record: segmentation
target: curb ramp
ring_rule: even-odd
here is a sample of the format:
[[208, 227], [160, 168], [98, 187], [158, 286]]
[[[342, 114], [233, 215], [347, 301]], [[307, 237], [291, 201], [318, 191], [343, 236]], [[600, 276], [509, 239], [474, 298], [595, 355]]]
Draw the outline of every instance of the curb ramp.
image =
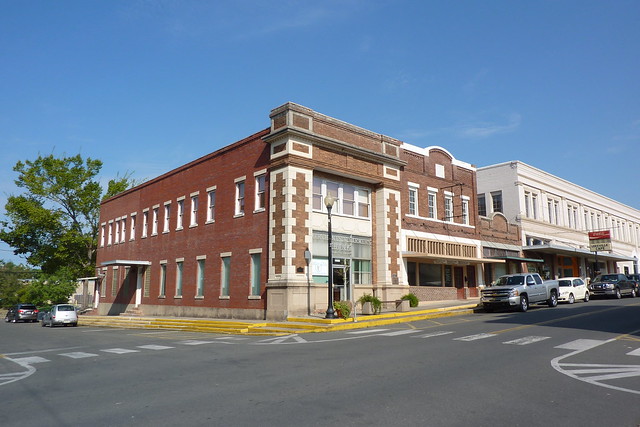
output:
[[83, 315], [79, 316], [79, 326], [85, 326], [128, 329], [143, 329], [166, 330], [254, 336], [280, 336], [296, 334], [339, 331], [383, 326], [437, 318], [470, 314], [476, 311], [478, 305], [474, 303], [455, 306], [427, 309], [416, 309], [405, 312], [392, 312], [375, 315], [359, 315], [355, 318], [341, 319], [327, 319], [319, 317], [290, 317], [285, 321], [281, 322], [259, 321], [244, 321], [186, 318], [163, 318], [132, 316], [105, 316]]

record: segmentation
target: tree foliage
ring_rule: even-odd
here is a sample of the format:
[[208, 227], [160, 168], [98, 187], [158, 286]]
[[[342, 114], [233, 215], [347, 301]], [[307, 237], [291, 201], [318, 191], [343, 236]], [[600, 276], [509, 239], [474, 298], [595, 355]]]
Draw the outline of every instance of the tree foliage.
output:
[[65, 277], [79, 277], [92, 275], [94, 271], [99, 225], [100, 201], [125, 190], [135, 184], [130, 178], [130, 174], [110, 180], [105, 191], [97, 179], [98, 174], [103, 165], [101, 161], [89, 158], [83, 159], [80, 155], [58, 158], [53, 155], [39, 157], [35, 160], [19, 161], [13, 169], [18, 175], [15, 184], [24, 190], [23, 194], [10, 196], [5, 207], [7, 220], [0, 222], [0, 239], [13, 247], [15, 255], [25, 255], [29, 264], [39, 267], [45, 275], [57, 274], [63, 269]]
[[11, 262], [7, 262], [0, 260], [0, 304], [5, 307], [11, 306], [20, 302], [21, 292], [28, 286], [29, 280], [37, 276], [39, 272], [23, 265], [17, 265]]

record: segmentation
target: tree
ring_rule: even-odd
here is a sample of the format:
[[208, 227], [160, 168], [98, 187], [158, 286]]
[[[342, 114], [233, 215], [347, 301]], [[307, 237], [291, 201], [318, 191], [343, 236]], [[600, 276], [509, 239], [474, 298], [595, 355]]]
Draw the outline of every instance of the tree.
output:
[[23, 265], [17, 265], [11, 262], [6, 262], [0, 259], [0, 306], [7, 307], [19, 303], [21, 297], [21, 293], [28, 285], [29, 280], [37, 276], [39, 272]]
[[40, 156], [34, 161], [19, 161], [13, 169], [19, 175], [14, 184], [24, 189], [23, 195], [10, 195], [5, 207], [7, 220], [0, 222], [0, 239], [13, 247], [15, 255], [26, 255], [29, 264], [39, 267], [44, 275], [63, 274], [69, 279], [92, 275], [95, 270], [95, 262], [99, 224], [99, 210], [101, 200], [122, 192], [135, 184], [130, 178], [130, 174], [110, 180], [105, 192], [97, 180], [97, 176], [103, 165], [102, 161], [89, 158], [85, 160], [79, 155], [60, 158], [50, 155], [45, 157]]

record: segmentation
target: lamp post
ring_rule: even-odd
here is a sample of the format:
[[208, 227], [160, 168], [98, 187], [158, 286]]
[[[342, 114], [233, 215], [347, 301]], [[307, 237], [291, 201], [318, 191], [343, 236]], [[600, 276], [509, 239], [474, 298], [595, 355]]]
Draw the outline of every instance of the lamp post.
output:
[[333, 262], [332, 253], [332, 237], [331, 216], [331, 212], [333, 205], [336, 199], [330, 195], [327, 195], [324, 199], [325, 206], [327, 207], [328, 215], [328, 306], [325, 318], [330, 319], [337, 318], [333, 305], [333, 277], [332, 266]]

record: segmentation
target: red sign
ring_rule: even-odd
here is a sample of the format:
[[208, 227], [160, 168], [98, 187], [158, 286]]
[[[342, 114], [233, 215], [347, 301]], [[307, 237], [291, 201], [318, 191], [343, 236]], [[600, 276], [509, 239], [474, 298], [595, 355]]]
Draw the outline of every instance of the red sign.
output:
[[598, 231], [590, 232], [588, 233], [589, 237], [589, 240], [598, 240], [609, 239], [611, 238], [610, 231], [611, 230], [605, 230], [603, 231]]

